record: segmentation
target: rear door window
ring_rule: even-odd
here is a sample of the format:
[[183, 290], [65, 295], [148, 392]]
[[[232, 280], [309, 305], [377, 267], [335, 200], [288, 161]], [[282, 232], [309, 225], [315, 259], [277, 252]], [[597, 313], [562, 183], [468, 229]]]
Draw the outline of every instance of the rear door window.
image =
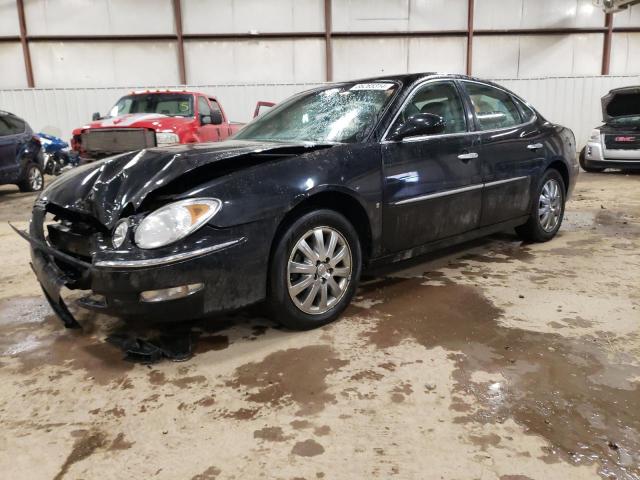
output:
[[490, 86], [475, 83], [465, 82], [465, 87], [473, 105], [475, 116], [480, 130], [490, 130], [508, 128], [523, 123], [520, 113], [512, 97], [506, 92]]

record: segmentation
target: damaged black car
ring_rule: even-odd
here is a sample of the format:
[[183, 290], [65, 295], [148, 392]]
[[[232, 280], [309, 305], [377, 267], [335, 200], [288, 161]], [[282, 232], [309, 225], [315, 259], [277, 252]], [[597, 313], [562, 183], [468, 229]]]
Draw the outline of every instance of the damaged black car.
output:
[[31, 242], [33, 268], [49, 302], [68, 327], [77, 325], [60, 294], [61, 287], [88, 292], [79, 302], [81, 306], [122, 317], [145, 317], [171, 321], [195, 319], [265, 301], [275, 320], [295, 330], [317, 327], [336, 319], [353, 298], [362, 269], [419, 255], [443, 247], [514, 227], [525, 240], [547, 241], [557, 233], [578, 172], [573, 132], [544, 119], [530, 104], [498, 85], [463, 76], [428, 74], [410, 74], [326, 85], [294, 96], [251, 122], [231, 140], [214, 144], [181, 145], [130, 152], [80, 167], [53, 182], [36, 200], [29, 232], [18, 232]]

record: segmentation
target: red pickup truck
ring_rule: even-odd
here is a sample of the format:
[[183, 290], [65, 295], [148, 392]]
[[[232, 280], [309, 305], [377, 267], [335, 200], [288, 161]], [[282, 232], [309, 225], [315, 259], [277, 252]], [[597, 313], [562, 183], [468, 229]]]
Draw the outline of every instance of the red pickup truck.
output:
[[95, 159], [122, 152], [157, 146], [192, 143], [221, 141], [229, 137], [242, 127], [241, 123], [229, 122], [222, 108], [216, 98], [198, 92], [180, 91], [148, 91], [133, 92], [119, 99], [106, 117], [100, 117], [100, 113], [94, 113], [93, 122], [74, 130], [70, 146], [84, 158]]

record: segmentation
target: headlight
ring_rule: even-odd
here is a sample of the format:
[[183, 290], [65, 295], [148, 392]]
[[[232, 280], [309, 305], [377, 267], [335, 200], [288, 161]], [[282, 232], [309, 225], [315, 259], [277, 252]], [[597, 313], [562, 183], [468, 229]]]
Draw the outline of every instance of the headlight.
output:
[[222, 202], [214, 198], [195, 198], [171, 203], [151, 213], [142, 220], [136, 229], [134, 239], [139, 248], [150, 249], [161, 247], [177, 241], [189, 235], [206, 223], [220, 210]]
[[594, 129], [591, 133], [589, 139], [589, 141], [591, 141], [595, 142], [600, 140], [600, 134], [601, 134], [600, 130], [596, 129]]
[[179, 139], [178, 135], [174, 133], [162, 132], [156, 132], [156, 142], [157, 146], [164, 146], [179, 143]]
[[118, 222], [115, 227], [113, 231], [112, 240], [113, 247], [117, 249], [121, 247], [125, 240], [126, 240], [129, 228], [128, 220], [125, 219]]

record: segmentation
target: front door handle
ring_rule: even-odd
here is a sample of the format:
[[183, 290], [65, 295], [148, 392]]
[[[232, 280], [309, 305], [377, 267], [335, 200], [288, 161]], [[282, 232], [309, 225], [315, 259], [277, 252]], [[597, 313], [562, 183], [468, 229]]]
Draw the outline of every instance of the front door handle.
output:
[[530, 150], [537, 150], [543, 148], [543, 144], [541, 143], [534, 143], [536, 144], [531, 144], [527, 145], [527, 148]]
[[465, 153], [459, 154], [457, 158], [461, 160], [469, 160], [478, 158], [478, 153], [472, 152], [468, 152], [470, 153]]

